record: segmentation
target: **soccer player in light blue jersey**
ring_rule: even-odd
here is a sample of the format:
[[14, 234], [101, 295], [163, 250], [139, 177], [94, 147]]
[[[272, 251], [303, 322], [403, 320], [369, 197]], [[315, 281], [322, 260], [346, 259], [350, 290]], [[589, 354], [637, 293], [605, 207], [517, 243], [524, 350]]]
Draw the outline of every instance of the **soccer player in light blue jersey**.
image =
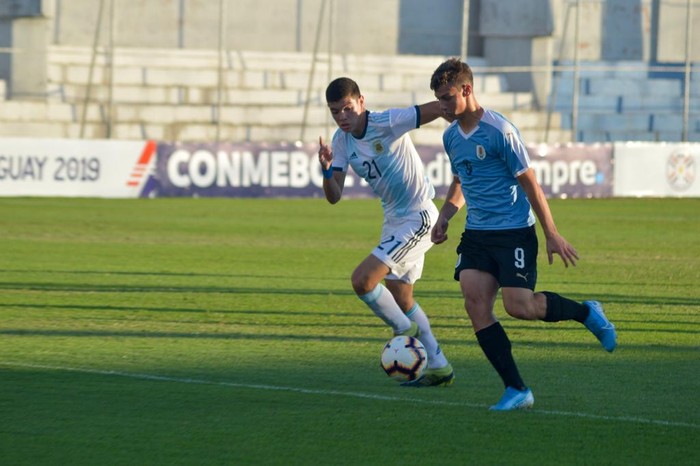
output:
[[420, 387], [452, 385], [454, 378], [453, 368], [442, 352], [431, 330], [428, 318], [413, 296], [414, 283], [421, 277], [425, 253], [433, 244], [430, 239], [430, 232], [439, 214], [433, 202], [434, 189], [424, 172], [422, 162], [408, 134], [409, 131], [442, 116], [438, 102], [380, 112], [366, 111], [364, 99], [356, 82], [348, 78], [338, 78], [329, 84], [326, 91], [326, 100], [332, 116], [338, 126], [330, 147], [319, 138], [319, 160], [323, 173], [323, 190], [328, 201], [333, 205], [341, 199], [348, 167], [365, 180], [380, 199], [384, 210], [384, 219], [379, 245], [355, 268], [351, 278], [353, 289], [359, 298], [398, 335], [417, 336], [425, 346], [428, 357], [428, 366], [421, 377], [404, 385]]
[[534, 225], [537, 218], [543, 230], [549, 263], [553, 264], [553, 254], [558, 254], [566, 267], [577, 264], [578, 252], [557, 230], [548, 203], [532, 169], [528, 153], [517, 129], [499, 113], [481, 107], [474, 96], [472, 71], [467, 64], [453, 58], [442, 63], [432, 75], [430, 85], [447, 119], [453, 121], [443, 134], [443, 142], [454, 176], [436, 224], [431, 233], [432, 241], [437, 244], [446, 241], [449, 221], [465, 203], [467, 207], [466, 226], [457, 250], [458, 256], [454, 277], [460, 284], [465, 306], [480, 346], [506, 387], [503, 396], [491, 409], [501, 411], [528, 408], [534, 404], [534, 396], [522, 379], [511, 352], [511, 342], [494, 314], [494, 305], [500, 287], [505, 311], [517, 319], [550, 321], [575, 320], [585, 325], [598, 339], [606, 351], [612, 352], [616, 346], [616, 332], [597, 301], [577, 302], [552, 292], [536, 292], [538, 241]]

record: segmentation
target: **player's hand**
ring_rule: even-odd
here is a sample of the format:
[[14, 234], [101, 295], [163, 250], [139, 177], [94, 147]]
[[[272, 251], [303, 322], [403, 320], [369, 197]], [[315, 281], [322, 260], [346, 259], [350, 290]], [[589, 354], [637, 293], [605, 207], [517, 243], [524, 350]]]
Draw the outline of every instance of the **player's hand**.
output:
[[566, 268], [570, 264], [576, 267], [576, 262], [579, 258], [577, 251], [567, 240], [557, 233], [557, 234], [546, 238], [546, 245], [549, 264], [552, 265], [554, 260], [553, 255], [558, 254], [562, 259]]
[[329, 145], [324, 144], [322, 136], [319, 136], [319, 146], [320, 146], [318, 154], [319, 159], [319, 163], [321, 164], [322, 169], [327, 170], [330, 168], [333, 158], [332, 151]]
[[449, 223], [447, 219], [441, 216], [439, 216], [437, 221], [431, 231], [431, 241], [436, 244], [440, 244], [444, 242], [448, 239], [447, 231], [449, 226]]

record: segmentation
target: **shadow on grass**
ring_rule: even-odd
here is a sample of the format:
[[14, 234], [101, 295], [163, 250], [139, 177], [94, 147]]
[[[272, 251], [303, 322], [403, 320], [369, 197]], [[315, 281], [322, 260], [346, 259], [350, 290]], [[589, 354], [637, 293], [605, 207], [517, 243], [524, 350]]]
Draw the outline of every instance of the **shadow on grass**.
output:
[[261, 316], [301, 316], [336, 317], [340, 316], [349, 317], [356, 317], [360, 318], [374, 315], [368, 310], [366, 312], [356, 311], [317, 311], [271, 310], [262, 310], [246, 309], [242, 310], [220, 309], [158, 307], [102, 305], [68, 304], [12, 304], [2, 303], [0, 308], [11, 308], [32, 309], [66, 311], [106, 311], [129, 312], [138, 312], [198, 314], [221, 314]]
[[286, 295], [318, 295], [325, 296], [329, 295], [356, 296], [351, 290], [331, 289], [287, 288], [272, 288], [262, 287], [258, 288], [248, 287], [207, 286], [157, 285], [107, 284], [81, 284], [45, 283], [1, 282], [0, 289], [10, 290], [47, 291], [93, 293], [187, 293], [195, 294], [206, 293], [235, 294]]
[[[170, 308], [160, 307], [69, 304], [0, 304], [0, 308], [11, 308], [65, 311], [102, 311], [158, 313], [180, 314], [227, 315], [253, 316], [259, 318], [278, 316], [317, 317], [325, 318], [342, 317], [361, 319], [375, 317], [371, 312], [362, 310], [348, 311], [313, 311], [236, 309]], [[613, 319], [619, 330], [625, 333], [634, 332], [646, 332], [681, 334], [700, 334], [700, 330], [691, 330], [684, 328], [669, 328], [673, 326], [683, 326], [700, 327], [700, 322], [693, 321], [694, 317], [686, 313], [687, 320], [645, 320], [617, 318]], [[580, 327], [578, 323], [564, 322], [545, 325], [504, 317], [501, 322], [510, 330], [545, 331]], [[431, 326], [434, 330], [439, 329], [463, 329], [472, 331], [466, 315], [459, 312], [454, 315], [441, 315], [433, 319]], [[382, 327], [378, 324], [364, 324], [357, 321], [348, 324], [334, 323], [332, 327]], [[295, 322], [283, 324], [298, 327], [330, 327], [327, 323], [312, 324]], [[269, 325], [283, 325], [273, 323], [253, 324], [246, 321], [239, 324], [248, 326]], [[443, 324], [444, 321], [457, 321], [457, 324]]]
[[[292, 279], [307, 280], [315, 282], [330, 281], [348, 281], [349, 287], [349, 276], [342, 275], [334, 276], [316, 276], [310, 277], [291, 275], [271, 275], [267, 273], [216, 273], [194, 272], [149, 271], [101, 270], [42, 270], [20, 269], [3, 269], [0, 273], [32, 274], [37, 273], [63, 275], [112, 276], [159, 277], [222, 278], [260, 278], [270, 280], [281, 280]], [[420, 283], [444, 283], [454, 284], [455, 294], [459, 297], [458, 285], [452, 279], [451, 272], [441, 277], [422, 277], [417, 287], [420, 292]], [[607, 287], [611, 286], [630, 287], [648, 287], [659, 286], [658, 282], [641, 283], [619, 282], [606, 282], [599, 285]], [[555, 286], [594, 286], [600, 282], [583, 280], [577, 281], [568, 280], [566, 281], [557, 281]], [[692, 288], [694, 291], [697, 287], [695, 283], [674, 283], [672, 288]], [[580, 295], [580, 300], [589, 299], [587, 295]], [[695, 298], [693, 303], [697, 305], [700, 298]], [[549, 288], [549, 284], [543, 284], [542, 288]], [[568, 295], [575, 296], [570, 292]]]
[[[84, 275], [100, 277], [105, 276], [125, 276], [148, 277], [183, 277], [222, 278], [250, 278], [275, 279], [305, 279], [308, 277], [301, 277], [297, 275], [271, 275], [268, 273], [219, 273], [185, 272], [153, 271], [127, 271], [121, 270], [117, 271], [101, 270], [34, 270], [12, 269], [4, 269], [1, 273], [32, 274], [40, 273], [42, 274], [71, 275]], [[312, 279], [316, 281], [347, 280], [349, 284], [350, 278], [345, 276], [329, 277], [331, 276], [319, 276]]]
[[[337, 289], [325, 288], [321, 289], [305, 288], [257, 287], [175, 285], [171, 286], [163, 285], [101, 284], [75, 284], [36, 282], [1, 282], [0, 289], [11, 290], [78, 292], [102, 293], [109, 292], [134, 293], [211, 293], [234, 294], [283, 295], [296, 295], [307, 296], [311, 295], [326, 296], [330, 295], [347, 296], [356, 296], [351, 289]], [[675, 306], [700, 306], [699, 300], [693, 297], [673, 296], [650, 296], [607, 294], [600, 294], [593, 296], [574, 293], [566, 293], [568, 298], [581, 301], [588, 299], [595, 299], [607, 304], [634, 305], [632, 304]], [[418, 290], [415, 297], [462, 299], [459, 290], [447, 291]]]
[[[686, 397], [677, 397], [678, 387], [661, 372], [650, 375], [660, 382], [650, 390], [644, 388], [650, 376], [648, 364], [642, 361], [601, 371], [600, 364], [572, 368], [566, 361], [550, 360], [528, 364], [528, 373], [540, 383], [535, 389], [538, 402], [532, 411], [495, 416], [486, 407], [501, 391], [487, 363], [454, 367], [466, 375], [448, 390], [405, 391], [357, 360], [314, 366], [291, 366], [285, 361], [252, 369], [221, 364], [204, 367], [191, 361], [153, 368], [117, 364], [103, 368], [85, 368], [27, 362], [0, 367], [2, 398], [7, 401], [3, 414], [4, 463], [9, 464], [203, 464], [402, 464], [395, 448], [386, 448], [411, 438], [423, 438], [422, 454], [437, 459], [424, 464], [577, 464], [581, 462], [580, 444], [596, 444], [585, 457], [587, 463], [664, 464], [694, 464], [697, 422], [693, 410], [684, 409]], [[474, 445], [486, 445], [498, 441], [518, 448], [475, 450]], [[544, 434], [553, 446], [543, 449], [540, 440]], [[626, 370], [624, 379], [612, 376], [615, 370]], [[682, 393], [693, 393], [687, 383]], [[684, 370], [684, 366], [670, 365], [673, 369]]]
[[[291, 333], [278, 334], [274, 333], [214, 332], [174, 332], [110, 330], [72, 330], [20, 329], [1, 329], [0, 335], [19, 337], [46, 337], [107, 338], [172, 339], [213, 340], [236, 340], [305, 341], [325, 342], [338, 343], [367, 343], [374, 342], [380, 345], [386, 342], [387, 335], [379, 337], [374, 336], [318, 335]], [[586, 335], [581, 342], [556, 342], [515, 338], [514, 345], [540, 348], [548, 350], [569, 349], [589, 350], [593, 348], [600, 349], [597, 343]], [[659, 343], [652, 345], [644, 344], [627, 344], [621, 345], [625, 350], [658, 351], [673, 353], [697, 351], [697, 346], [666, 345]], [[470, 335], [462, 339], [446, 338], [439, 339], [442, 346], [477, 345], [475, 338]]]

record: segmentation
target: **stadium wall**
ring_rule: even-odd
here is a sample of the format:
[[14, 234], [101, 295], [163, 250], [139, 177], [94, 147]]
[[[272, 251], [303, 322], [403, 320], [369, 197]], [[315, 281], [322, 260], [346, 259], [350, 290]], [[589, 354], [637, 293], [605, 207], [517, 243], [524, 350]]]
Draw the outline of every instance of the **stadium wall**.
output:
[[[190, 49], [216, 49], [276, 52], [312, 52], [319, 32], [319, 51], [326, 53], [392, 55], [397, 54], [460, 55], [462, 51], [462, 27], [464, 4], [468, 5], [467, 56], [484, 58], [490, 66], [546, 66], [557, 60], [571, 60], [577, 51], [582, 61], [638, 61], [668, 63], [684, 62], [686, 35], [700, 28], [700, 14], [688, 15], [687, 1], [669, 0], [494, 0], [381, 0], [328, 1], [324, 0], [228, 0], [221, 2], [206, 0], [17, 0], [0, 3], [0, 48], [15, 48], [14, 57], [0, 53], [0, 79], [8, 81], [11, 92], [29, 95], [45, 83], [45, 76], [37, 75], [46, 65], [46, 54], [42, 50], [50, 45]], [[510, 88], [517, 91], [535, 90], [542, 98], [547, 92], [549, 83], [542, 75], [523, 72], [508, 76]], [[690, 61], [700, 61], [700, 48], [690, 49]], [[577, 43], [575, 23], [581, 24], [582, 34]]]
[[[322, 175], [316, 159], [317, 146], [313, 144], [266, 144], [262, 143], [180, 144], [149, 141], [6, 138], [0, 141], [0, 196], [41, 196], [122, 198], [173, 197], [322, 197]], [[609, 144], [530, 145], [528, 149], [539, 181], [548, 197], [572, 198], [641, 197], [700, 197], [700, 183], [697, 179], [697, 168], [700, 164], [700, 144], [615, 143]], [[417, 146], [438, 197], [444, 197], [452, 178], [448, 159], [440, 146]], [[372, 197], [372, 192], [362, 179], [351, 172], [346, 180], [346, 197]]]
[[[574, 57], [574, 22], [577, 2], [569, 0], [384, 0], [325, 1], [321, 0], [229, 0], [224, 2], [224, 12], [219, 9], [220, 2], [208, 0], [167, 0], [161, 1], [119, 0], [114, 2], [113, 37], [106, 33], [110, 26], [109, 13], [105, 11], [103, 33], [98, 37], [100, 45], [108, 46], [110, 40], [123, 47], [217, 49], [220, 38], [218, 28], [220, 19], [224, 22], [224, 48], [238, 50], [309, 52], [313, 51], [320, 10], [325, 3], [321, 35], [321, 51], [331, 46], [339, 53], [458, 55], [461, 49], [463, 6], [469, 4], [469, 55], [484, 56], [486, 45], [497, 54], [514, 60], [519, 50], [507, 53], [515, 44], [550, 39], [552, 50], [561, 49], [566, 57]], [[685, 0], [582, 0], [580, 4], [583, 35], [580, 50], [582, 60], [638, 60], [683, 61], [687, 12]], [[24, 8], [33, 11], [39, 10], [47, 19], [52, 44], [84, 46], [93, 44], [100, 0], [15, 0], [19, 4], [41, 4], [41, 8]], [[693, 17], [692, 30], [700, 29], [700, 14]], [[700, 50], [694, 50], [694, 60], [700, 60]], [[333, 33], [330, 45], [328, 31], [331, 25]], [[106, 0], [105, 10], [109, 9], [111, 0]]]

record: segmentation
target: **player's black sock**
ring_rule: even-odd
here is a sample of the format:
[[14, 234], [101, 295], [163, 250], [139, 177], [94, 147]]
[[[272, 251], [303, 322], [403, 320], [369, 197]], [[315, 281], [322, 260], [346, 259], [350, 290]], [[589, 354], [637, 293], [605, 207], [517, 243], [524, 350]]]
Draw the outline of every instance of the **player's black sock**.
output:
[[588, 316], [589, 312], [589, 308], [582, 304], [552, 292], [545, 291], [541, 293], [546, 297], [547, 308], [545, 317], [542, 320], [549, 322], [555, 322], [567, 320], [574, 320], [582, 323]]
[[512, 356], [510, 341], [499, 321], [496, 323], [477, 332], [476, 335], [478, 342], [487, 358], [495, 369], [503, 381], [506, 387], [512, 387], [521, 391], [527, 389], [521, 377], [515, 362]]

